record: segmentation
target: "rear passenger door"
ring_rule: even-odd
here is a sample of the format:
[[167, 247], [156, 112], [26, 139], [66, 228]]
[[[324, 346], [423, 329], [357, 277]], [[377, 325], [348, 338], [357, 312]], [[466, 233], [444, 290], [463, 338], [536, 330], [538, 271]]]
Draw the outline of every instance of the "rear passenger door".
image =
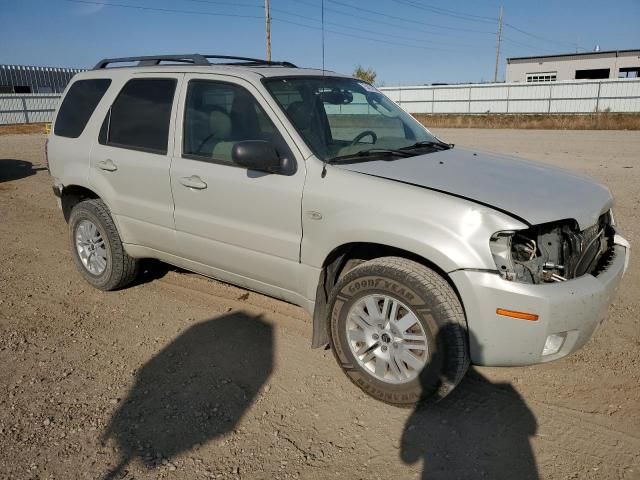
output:
[[[251, 83], [235, 77], [186, 74], [176, 132], [175, 154], [171, 169], [171, 176], [175, 207], [176, 239], [181, 256], [215, 270], [209, 273], [226, 281], [258, 290], [271, 295], [291, 299], [286, 291], [300, 290], [298, 281], [300, 244], [302, 236], [301, 203], [305, 171], [305, 164], [279, 120], [261, 94]], [[295, 162], [297, 168], [288, 174], [272, 174], [249, 170], [234, 163], [231, 157], [232, 146], [242, 140], [264, 140], [273, 144], [281, 157]]]
[[142, 245], [165, 252], [173, 252], [175, 248], [173, 210], [169, 173], [171, 157], [168, 153], [173, 149], [173, 131], [178, 93], [183, 74], [137, 74], [128, 79], [115, 97], [103, 121], [98, 143], [93, 150], [91, 156], [90, 181], [107, 201], [125, 243]]

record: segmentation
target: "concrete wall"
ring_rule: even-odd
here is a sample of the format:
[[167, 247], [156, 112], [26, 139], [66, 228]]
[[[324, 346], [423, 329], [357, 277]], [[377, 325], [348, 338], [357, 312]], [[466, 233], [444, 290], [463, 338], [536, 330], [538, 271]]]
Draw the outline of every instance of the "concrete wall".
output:
[[533, 59], [509, 59], [506, 68], [506, 82], [526, 82], [526, 75], [530, 73], [557, 72], [557, 81], [574, 80], [576, 70], [610, 68], [609, 78], [618, 78], [619, 68], [640, 67], [640, 51], [634, 52], [593, 53], [588, 55], [555, 57], [541, 57]]

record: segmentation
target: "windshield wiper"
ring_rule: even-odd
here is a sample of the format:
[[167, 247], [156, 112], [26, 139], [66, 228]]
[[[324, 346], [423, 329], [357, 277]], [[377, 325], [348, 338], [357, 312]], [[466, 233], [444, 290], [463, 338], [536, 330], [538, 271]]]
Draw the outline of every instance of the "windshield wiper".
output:
[[420, 141], [406, 147], [402, 147], [398, 150], [403, 150], [403, 151], [421, 148], [424, 147], [431, 147], [440, 150], [447, 150], [453, 148], [455, 144], [448, 144], [443, 142], [437, 141]]
[[414, 155], [406, 150], [400, 149], [369, 148], [369, 149], [362, 150], [352, 154], [334, 157], [328, 160], [327, 163], [333, 163], [348, 160], [364, 159], [368, 157], [386, 156], [390, 156], [392, 155], [404, 158], [412, 156]]

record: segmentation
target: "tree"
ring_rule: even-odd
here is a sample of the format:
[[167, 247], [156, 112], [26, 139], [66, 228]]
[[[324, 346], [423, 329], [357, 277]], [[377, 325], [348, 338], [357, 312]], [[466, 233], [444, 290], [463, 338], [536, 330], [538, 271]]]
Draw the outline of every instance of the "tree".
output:
[[377, 74], [372, 68], [364, 68], [360, 65], [358, 65], [353, 72], [353, 76], [374, 85]]

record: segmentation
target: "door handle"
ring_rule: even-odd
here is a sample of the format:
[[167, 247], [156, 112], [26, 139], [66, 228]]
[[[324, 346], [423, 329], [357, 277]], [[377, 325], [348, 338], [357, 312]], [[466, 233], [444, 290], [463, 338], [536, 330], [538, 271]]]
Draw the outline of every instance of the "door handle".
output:
[[99, 168], [106, 171], [116, 171], [117, 169], [117, 165], [110, 159], [106, 159], [108, 160], [104, 160], [97, 162]]
[[185, 186], [189, 188], [196, 189], [206, 189], [207, 185], [198, 175], [193, 175], [189, 177], [184, 177], [180, 178], [180, 183]]

